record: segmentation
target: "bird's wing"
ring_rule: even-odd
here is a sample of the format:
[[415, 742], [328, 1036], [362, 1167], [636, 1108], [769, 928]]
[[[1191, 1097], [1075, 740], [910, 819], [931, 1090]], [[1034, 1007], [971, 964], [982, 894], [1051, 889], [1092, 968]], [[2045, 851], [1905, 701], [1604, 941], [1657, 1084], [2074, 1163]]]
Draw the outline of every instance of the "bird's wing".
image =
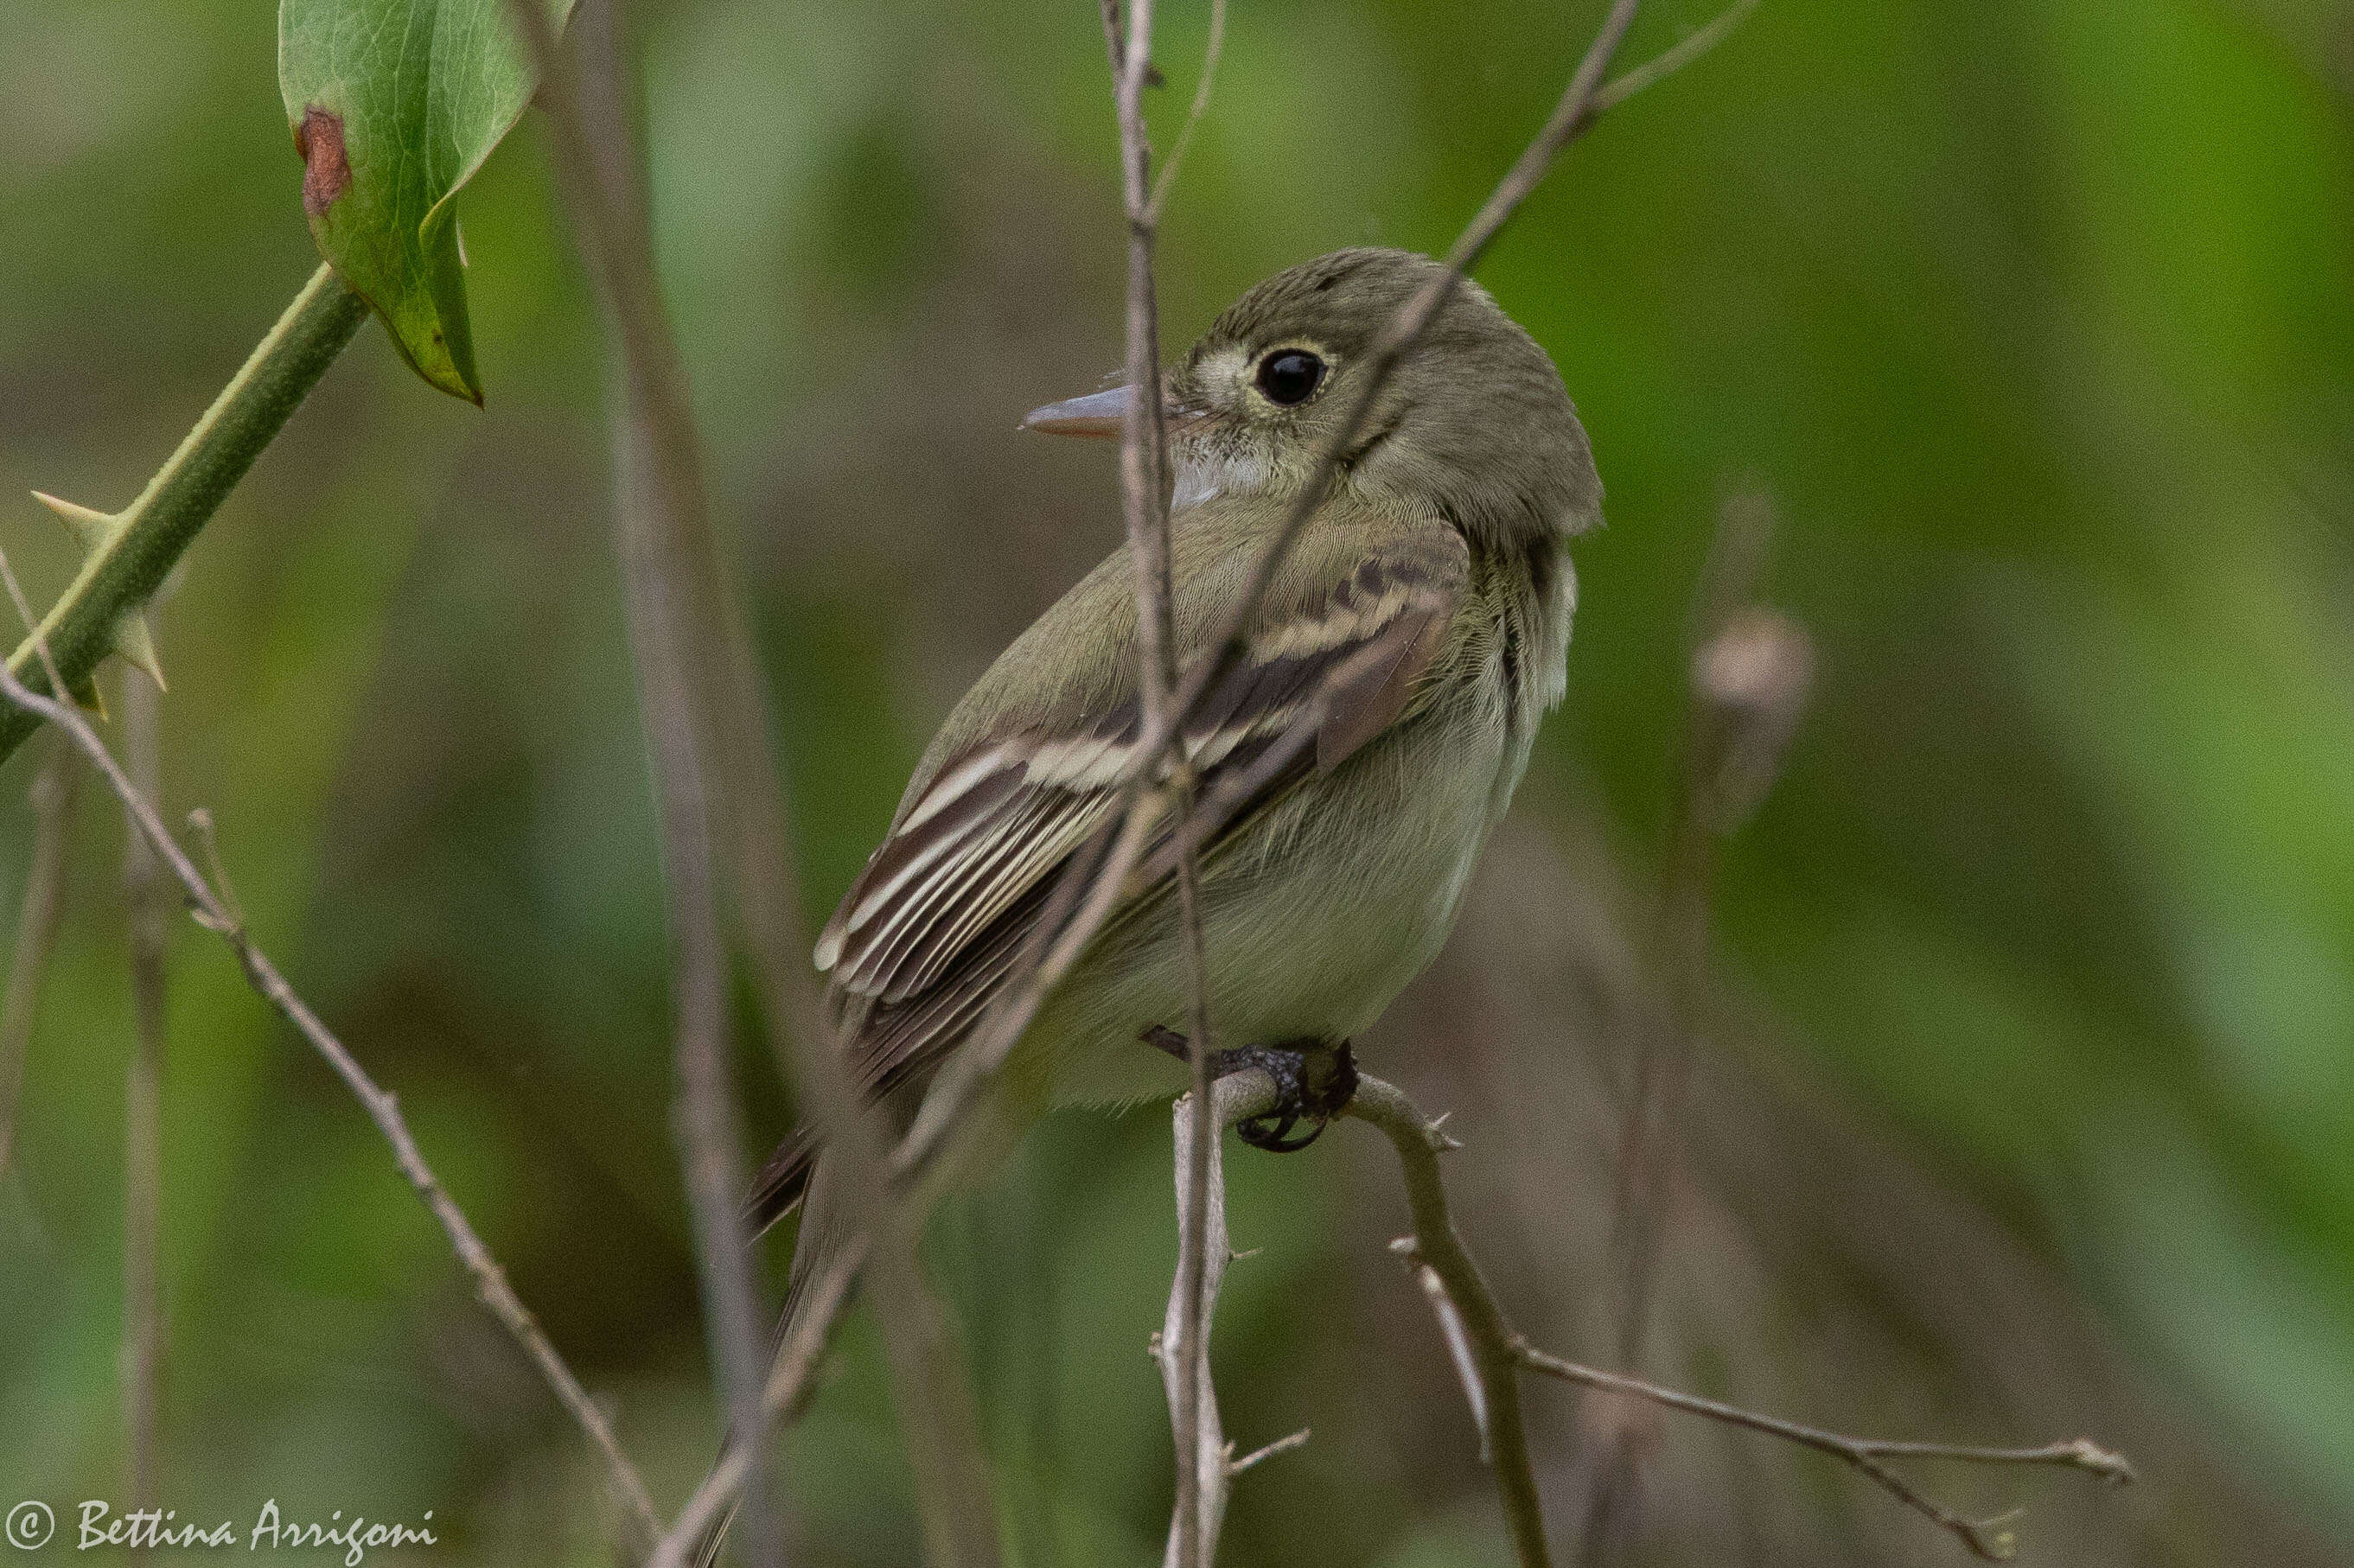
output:
[[[894, 824], [823, 933], [815, 956], [844, 1011], [860, 1015], [852, 1065], [873, 1086], [898, 1080], [964, 1033], [1014, 965], [1060, 867], [1090, 835], [1109, 828], [1141, 728], [1133, 665], [1133, 613], [1125, 554], [1114, 556], [1009, 651], [948, 726]], [[1204, 803], [1232, 827], [1310, 768], [1329, 771], [1404, 715], [1440, 648], [1469, 574], [1468, 549], [1453, 529], [1436, 524], [1414, 528], [1314, 527], [1279, 577], [1235, 666], [1205, 697], [1183, 729]], [[1251, 549], [1180, 550], [1176, 620], [1191, 658], [1247, 571]], [[1108, 669], [1074, 672], [1049, 667], [1039, 651], [1076, 644], [1099, 648]], [[1093, 616], [1108, 634], [1075, 640], [1051, 623]]]

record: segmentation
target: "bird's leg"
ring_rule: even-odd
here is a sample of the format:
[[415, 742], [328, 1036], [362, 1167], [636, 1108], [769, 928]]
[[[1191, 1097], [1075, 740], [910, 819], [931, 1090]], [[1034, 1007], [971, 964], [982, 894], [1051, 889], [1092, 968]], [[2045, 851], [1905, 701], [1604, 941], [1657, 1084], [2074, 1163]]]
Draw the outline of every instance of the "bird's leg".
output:
[[[1208, 1066], [1213, 1079], [1254, 1067], [1266, 1072], [1277, 1088], [1277, 1104], [1270, 1112], [1240, 1122], [1235, 1130], [1246, 1144], [1272, 1152], [1291, 1152], [1306, 1147], [1318, 1138], [1328, 1121], [1346, 1107], [1357, 1089], [1358, 1078], [1349, 1041], [1329, 1043], [1310, 1037], [1267, 1045], [1252, 1045], [1214, 1052]], [[1140, 1040], [1182, 1061], [1191, 1061], [1191, 1044], [1186, 1035], [1156, 1023], [1140, 1032]], [[1311, 1124], [1303, 1136], [1289, 1136], [1304, 1119]]]

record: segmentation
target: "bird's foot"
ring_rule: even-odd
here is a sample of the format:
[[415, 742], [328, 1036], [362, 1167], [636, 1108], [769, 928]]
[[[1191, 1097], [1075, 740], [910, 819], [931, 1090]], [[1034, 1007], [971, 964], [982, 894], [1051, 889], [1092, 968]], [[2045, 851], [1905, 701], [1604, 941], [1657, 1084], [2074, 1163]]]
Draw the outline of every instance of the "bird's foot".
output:
[[[1268, 1113], [1243, 1120], [1235, 1129], [1246, 1143], [1270, 1152], [1294, 1152], [1314, 1142], [1331, 1118], [1346, 1108], [1359, 1084], [1349, 1041], [1331, 1044], [1313, 1039], [1301, 1039], [1271, 1045], [1253, 1045], [1214, 1052], [1208, 1065], [1213, 1079], [1254, 1067], [1266, 1072], [1276, 1086], [1277, 1103]], [[1156, 1023], [1141, 1033], [1140, 1039], [1182, 1061], [1191, 1062], [1192, 1047], [1187, 1036]], [[1292, 1136], [1303, 1122], [1309, 1124], [1303, 1134]]]

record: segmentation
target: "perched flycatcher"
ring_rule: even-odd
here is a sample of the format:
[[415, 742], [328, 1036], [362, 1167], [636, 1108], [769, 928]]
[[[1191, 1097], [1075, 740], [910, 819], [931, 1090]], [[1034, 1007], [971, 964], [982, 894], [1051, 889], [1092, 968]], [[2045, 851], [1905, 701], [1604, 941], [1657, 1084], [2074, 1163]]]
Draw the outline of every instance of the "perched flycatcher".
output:
[[[1551, 359], [1478, 285], [1464, 281], [1393, 372], [1250, 620], [1246, 652], [1196, 706], [1182, 732], [1202, 800], [1240, 805], [1198, 852], [1211, 1019], [1219, 1040], [1282, 1064], [1344, 1048], [1431, 959], [1446, 938], [1478, 854], [1522, 776], [1541, 716], [1560, 698], [1575, 587], [1566, 544], [1598, 520], [1602, 494], [1585, 435]], [[1113, 821], [1141, 733], [1134, 572], [1126, 547], [1101, 563], [1007, 649], [951, 714], [917, 766], [890, 830], [824, 930], [815, 954], [854, 1077], [873, 1096], [908, 1099], [968, 1037], [1019, 968], [1066, 862]], [[1438, 266], [1403, 251], [1354, 248], [1293, 267], [1246, 292], [1166, 375], [1175, 644], [1181, 669], [1194, 661], [1244, 594], [1254, 564], [1315, 476], [1320, 457], [1361, 392], [1378, 334]], [[1184, 1069], [1144, 1041], [1172, 1042], [1188, 1026], [1188, 976], [1165, 841], [1024, 1034], [991, 1093], [987, 1114], [1014, 1129], [1054, 1104], [1128, 1102], [1174, 1091]], [[770, 1160], [749, 1202], [757, 1225], [772, 1224], [809, 1191], [815, 1150], [797, 1138]], [[1117, 435], [1129, 387], [1039, 408], [1024, 424], [1053, 434]], [[793, 1271], [802, 1280], [832, 1218], [820, 1181]], [[1285, 1106], [1283, 1128], [1317, 1107]]]
[[[1586, 437], [1551, 359], [1476, 283], [1462, 282], [1393, 373], [1249, 621], [1246, 652], [1182, 726], [1201, 800], [1239, 806], [1198, 852], [1211, 1022], [1218, 1038], [1270, 1068], [1288, 1102], [1257, 1140], [1273, 1148], [1302, 1116], [1320, 1126], [1313, 1061], [1337, 1059], [1444, 943], [1480, 849], [1521, 779], [1541, 716], [1561, 697], [1575, 586], [1566, 545], [1598, 521], [1602, 494]], [[1141, 732], [1134, 569], [1124, 546], [1098, 566], [1009, 647], [951, 714], [917, 766], [891, 828], [823, 932], [815, 954], [854, 1075], [869, 1095], [907, 1103], [973, 1032], [1021, 966], [1064, 865], [1114, 821]], [[1439, 268], [1418, 254], [1353, 248], [1282, 271], [1243, 295], [1165, 376], [1176, 652], [1181, 670], [1204, 654], [1358, 397], [1381, 330]], [[1034, 1019], [982, 1109], [1000, 1128], [1017, 1129], [1051, 1105], [1126, 1103], [1175, 1091], [1185, 1073], [1164, 1049], [1188, 1026], [1189, 989], [1165, 827], [1120, 905]], [[811, 1139], [796, 1136], [768, 1162], [747, 1207], [761, 1229], [809, 1197], [792, 1273], [798, 1287], [838, 1237], [841, 1217]], [[1024, 425], [1054, 434], [1117, 436], [1129, 387], [1039, 408]]]

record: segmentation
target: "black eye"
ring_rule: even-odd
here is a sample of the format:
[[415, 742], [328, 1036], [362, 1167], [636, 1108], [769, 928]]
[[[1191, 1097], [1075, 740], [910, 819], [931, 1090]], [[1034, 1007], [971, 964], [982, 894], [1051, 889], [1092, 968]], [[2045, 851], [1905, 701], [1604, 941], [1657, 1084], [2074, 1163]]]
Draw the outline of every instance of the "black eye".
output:
[[1272, 353], [1260, 362], [1257, 381], [1257, 387], [1272, 403], [1288, 407], [1302, 403], [1314, 394], [1325, 375], [1326, 366], [1316, 355], [1303, 350], [1292, 349]]

